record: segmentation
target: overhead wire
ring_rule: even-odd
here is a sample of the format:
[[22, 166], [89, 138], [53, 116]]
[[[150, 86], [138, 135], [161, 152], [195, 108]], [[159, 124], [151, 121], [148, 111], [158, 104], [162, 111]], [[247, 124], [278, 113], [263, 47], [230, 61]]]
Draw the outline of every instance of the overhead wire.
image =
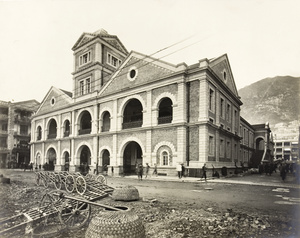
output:
[[[133, 65], [135, 65], [139, 62], [141, 62], [148, 58], [153, 59], [153, 60], [148, 62], [136, 68], [139, 69], [146, 66], [148, 66], [147, 65], [160, 60], [166, 57], [176, 53], [180, 51], [198, 43], [209, 37], [206, 37], [176, 50], [161, 57], [157, 58], [152, 58], [152, 56], [173, 47], [194, 37], [196, 34], [193, 35], [170, 45], [159, 50], [149, 55], [144, 55], [146, 56], [142, 58], [137, 60], [130, 64], [127, 64], [126, 67], [127, 68]], [[112, 75], [122, 68], [118, 67], [112, 74], [102, 77], [104, 78], [100, 78], [93, 80], [97, 83], [91, 84], [91, 88], [93, 86], [94, 88], [100, 86], [105, 86], [101, 84], [101, 79], [103, 80], [112, 77]], [[59, 101], [63, 100], [64, 95], [60, 95], [55, 98], [56, 103], [57, 102], [61, 102]], [[73, 92], [69, 92], [74, 96], [73, 94], [78, 92], [79, 89], [80, 91], [80, 86], [76, 87], [74, 87]], [[128, 72], [117, 75], [114, 79], [119, 78], [125, 75], [127, 75], [127, 73]], [[81, 96], [87, 95], [89, 93], [86, 93]], [[66, 91], [68, 90], [61, 89], [60, 90]]]

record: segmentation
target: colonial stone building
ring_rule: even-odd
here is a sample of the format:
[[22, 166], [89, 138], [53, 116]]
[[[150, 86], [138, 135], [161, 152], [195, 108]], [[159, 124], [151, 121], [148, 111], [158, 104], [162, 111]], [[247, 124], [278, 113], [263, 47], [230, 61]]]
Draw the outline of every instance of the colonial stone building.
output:
[[31, 138], [31, 118], [39, 106], [40, 104], [35, 100], [27, 100], [29, 101], [13, 102], [0, 101], [0, 168], [20, 168], [24, 164], [28, 165], [30, 162], [30, 147], [29, 143]]
[[[114, 173], [123, 175], [135, 173], [136, 163], [148, 163], [152, 168], [156, 163], [159, 174], [174, 175], [176, 163], [184, 163], [189, 170], [190, 176], [199, 176], [199, 170], [205, 162], [208, 166], [233, 168], [237, 164], [250, 162], [250, 152], [245, 157], [243, 150], [255, 151], [255, 129], [239, 116], [242, 103], [237, 91], [228, 58], [226, 54], [213, 59], [202, 59], [192, 65], [180, 64], [174, 65], [134, 51], [128, 52], [117, 36], [108, 34], [104, 29], [93, 33], [83, 33], [73, 47], [74, 57], [73, 88], [72, 93], [53, 87], [47, 93], [32, 121], [31, 156], [37, 165], [47, 163], [55, 170], [63, 170], [67, 167], [72, 171], [77, 171], [81, 164], [88, 163], [92, 171], [106, 164], [114, 168]], [[243, 144], [242, 124], [252, 130], [249, 144]]]

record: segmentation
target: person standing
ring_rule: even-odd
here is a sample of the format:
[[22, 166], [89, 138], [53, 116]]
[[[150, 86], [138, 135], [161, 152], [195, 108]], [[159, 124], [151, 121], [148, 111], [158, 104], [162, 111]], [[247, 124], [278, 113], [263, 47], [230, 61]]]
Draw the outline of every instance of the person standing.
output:
[[280, 175], [282, 179], [282, 181], [284, 181], [286, 177], [287, 172], [286, 165], [284, 162], [281, 166], [280, 171]]
[[147, 162], [146, 164], [146, 169], [145, 174], [145, 178], [147, 178], [150, 168], [149, 164]]
[[157, 164], [154, 164], [153, 176], [155, 174], [157, 177], [158, 175], [157, 168]]
[[138, 180], [141, 180], [142, 182], [143, 169], [143, 165], [142, 164], [138, 164], [137, 168]]
[[182, 170], [182, 176], [185, 177], [186, 177], [185, 168], [184, 163], [181, 164]]
[[178, 178], [181, 179], [182, 175], [182, 167], [180, 163], [179, 162], [176, 166], [177, 174], [178, 174]]
[[103, 169], [103, 173], [104, 175], [108, 175], [108, 168], [107, 164], [104, 164]]
[[203, 178], [206, 180], [204, 181], [208, 181], [205, 179], [207, 179], [206, 172], [207, 170], [205, 162], [202, 168], [202, 175], [201, 179]]

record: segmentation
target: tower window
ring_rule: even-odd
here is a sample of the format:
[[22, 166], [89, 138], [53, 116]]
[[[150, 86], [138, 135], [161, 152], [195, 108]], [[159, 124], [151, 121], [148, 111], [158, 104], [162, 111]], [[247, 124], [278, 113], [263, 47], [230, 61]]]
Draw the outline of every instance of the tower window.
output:
[[80, 56], [79, 57], [79, 65], [83, 65], [89, 63], [91, 60], [91, 53], [90, 51]]
[[85, 79], [84, 79], [80, 81], [79, 82], [79, 95], [82, 95], [90, 93], [92, 91], [91, 88], [91, 79], [90, 77]]
[[107, 63], [112, 66], [116, 68], [119, 67], [122, 62], [121, 60], [109, 53], [107, 55]]

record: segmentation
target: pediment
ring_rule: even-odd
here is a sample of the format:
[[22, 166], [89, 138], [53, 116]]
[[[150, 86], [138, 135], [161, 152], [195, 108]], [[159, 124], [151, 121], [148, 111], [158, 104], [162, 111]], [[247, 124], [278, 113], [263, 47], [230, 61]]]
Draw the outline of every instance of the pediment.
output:
[[106, 33], [102, 32], [96, 32], [94, 33], [83, 33], [79, 38], [72, 48], [72, 50], [74, 50], [79, 47], [85, 44], [85, 43], [98, 37], [114, 47], [122, 52], [126, 54], [128, 54], [128, 52], [124, 45], [122, 43], [117, 36], [113, 35], [109, 35], [106, 31]]
[[219, 78], [233, 93], [235, 95], [238, 97], [238, 93], [234, 79], [229, 62], [227, 55], [226, 54], [214, 59], [213, 59], [209, 61], [209, 66], [213, 71]]
[[128, 53], [126, 49], [120, 41], [116, 38], [115, 39], [113, 38], [103, 37], [104, 40], [117, 49], [121, 51], [126, 54]]
[[93, 37], [87, 35], [83, 37], [77, 46], [79, 47], [80, 46], [91, 40]]
[[57, 110], [61, 108], [65, 108], [67, 106], [72, 104], [72, 100], [71, 93], [68, 92], [54, 87], [51, 87], [47, 94], [43, 100], [38, 110], [37, 111], [36, 115], [43, 114], [43, 113]]
[[[102, 96], [109, 94], [120, 92], [127, 89], [136, 87], [154, 82], [174, 73], [180, 69], [174, 65], [158, 60], [136, 52], [131, 52], [127, 58], [110, 80], [100, 93]], [[131, 75], [133, 69], [135, 72]]]

